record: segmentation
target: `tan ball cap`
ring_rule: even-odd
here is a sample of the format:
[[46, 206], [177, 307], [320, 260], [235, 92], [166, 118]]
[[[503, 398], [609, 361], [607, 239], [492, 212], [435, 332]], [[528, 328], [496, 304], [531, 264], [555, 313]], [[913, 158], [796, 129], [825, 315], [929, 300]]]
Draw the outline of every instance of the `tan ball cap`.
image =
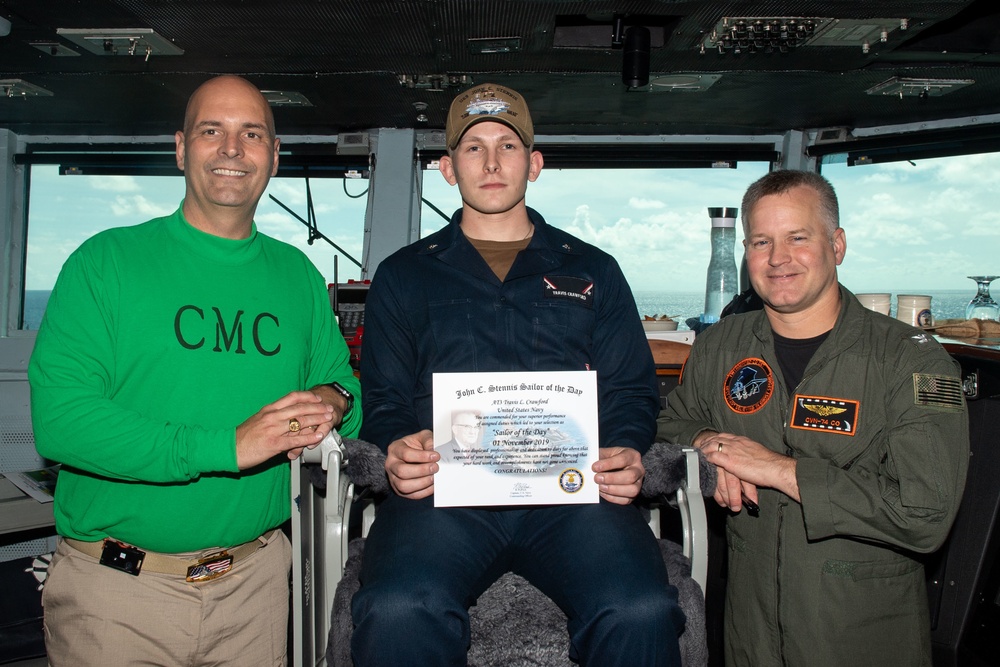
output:
[[467, 129], [472, 125], [479, 122], [489, 120], [501, 122], [512, 128], [518, 135], [526, 146], [530, 147], [533, 143], [533, 124], [526, 104], [520, 94], [508, 88], [488, 83], [477, 86], [458, 95], [451, 104], [446, 123], [446, 141], [449, 149], [454, 149]]

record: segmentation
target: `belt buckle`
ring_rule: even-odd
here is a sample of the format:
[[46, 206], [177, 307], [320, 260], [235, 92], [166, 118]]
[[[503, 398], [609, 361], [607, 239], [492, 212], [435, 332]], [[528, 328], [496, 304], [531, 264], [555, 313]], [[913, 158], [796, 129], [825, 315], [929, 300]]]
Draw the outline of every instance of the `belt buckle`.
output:
[[196, 582], [207, 581], [218, 577], [226, 573], [232, 569], [233, 563], [233, 556], [226, 551], [222, 551], [199, 560], [196, 564], [187, 568], [186, 582]]

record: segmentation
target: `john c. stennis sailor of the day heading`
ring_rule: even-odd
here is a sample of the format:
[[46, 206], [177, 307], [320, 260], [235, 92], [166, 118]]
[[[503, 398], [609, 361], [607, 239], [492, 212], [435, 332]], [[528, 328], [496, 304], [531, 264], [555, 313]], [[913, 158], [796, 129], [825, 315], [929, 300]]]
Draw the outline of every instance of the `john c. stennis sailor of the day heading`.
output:
[[558, 384], [545, 384], [519, 383], [521, 384], [499, 385], [495, 385], [479, 386], [474, 389], [469, 388], [465, 389], [456, 390], [456, 398], [462, 398], [472, 396], [479, 394], [512, 391], [542, 391], [560, 393], [565, 393], [573, 395], [582, 395], [584, 390], [569, 386], [565, 386]]

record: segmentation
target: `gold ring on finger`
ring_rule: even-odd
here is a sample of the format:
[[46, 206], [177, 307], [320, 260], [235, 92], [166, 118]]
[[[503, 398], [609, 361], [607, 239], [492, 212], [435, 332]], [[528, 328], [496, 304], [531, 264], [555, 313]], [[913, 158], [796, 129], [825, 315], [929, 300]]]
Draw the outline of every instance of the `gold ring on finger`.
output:
[[301, 425], [297, 418], [291, 418], [288, 422], [288, 430], [293, 433], [297, 432], [301, 429]]
[[723, 450], [723, 443], [719, 442], [718, 445], [717, 451], [720, 452]]

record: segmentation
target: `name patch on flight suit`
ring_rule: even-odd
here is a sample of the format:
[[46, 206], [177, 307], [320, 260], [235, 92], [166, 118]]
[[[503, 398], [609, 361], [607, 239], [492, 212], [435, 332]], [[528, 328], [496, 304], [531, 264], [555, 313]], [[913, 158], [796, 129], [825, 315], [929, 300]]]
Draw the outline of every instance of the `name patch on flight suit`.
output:
[[791, 424], [792, 428], [807, 430], [819, 430], [854, 436], [856, 432], [859, 407], [859, 401], [834, 398], [796, 395]]
[[764, 360], [757, 358], [746, 358], [737, 363], [729, 372], [726, 377], [723, 389], [726, 402], [729, 408], [735, 412], [742, 414], [751, 414], [762, 408], [768, 401], [773, 393], [774, 387], [772, 370]]
[[585, 279], [569, 276], [543, 276], [545, 298], [566, 299], [593, 308], [594, 282]]

